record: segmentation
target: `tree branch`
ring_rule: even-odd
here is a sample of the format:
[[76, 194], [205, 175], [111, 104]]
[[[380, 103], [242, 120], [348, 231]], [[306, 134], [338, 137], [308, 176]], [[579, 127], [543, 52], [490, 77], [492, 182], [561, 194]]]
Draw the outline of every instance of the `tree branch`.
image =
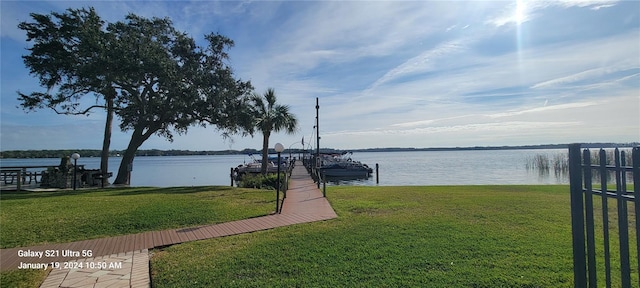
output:
[[[88, 113], [91, 109], [96, 108], [102, 108], [107, 109], [107, 106], [101, 105], [94, 105], [89, 107], [83, 111], [79, 112], [71, 112], [67, 111], [67, 112], [62, 111], [58, 111], [55, 107], [51, 107], [55, 112], [56, 113], [60, 115], [83, 115]], [[114, 111], [118, 111], [122, 109], [115, 107], [114, 106]]]

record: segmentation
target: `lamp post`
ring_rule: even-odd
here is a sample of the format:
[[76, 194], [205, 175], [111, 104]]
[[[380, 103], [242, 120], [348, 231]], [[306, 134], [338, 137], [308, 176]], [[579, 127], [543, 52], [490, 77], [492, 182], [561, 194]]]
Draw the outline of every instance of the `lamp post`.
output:
[[292, 158], [292, 154], [291, 150], [292, 146], [296, 145], [294, 144], [302, 143], [303, 147], [304, 150], [304, 139], [301, 141], [292, 143], [288, 148], [290, 151], [289, 156], [290, 154], [290, 160], [294, 159]]
[[280, 168], [281, 154], [284, 150], [284, 146], [280, 143], [276, 143], [274, 148], [277, 153], [278, 157], [277, 170], [277, 182], [276, 189], [277, 187], [276, 202], [276, 213], [279, 213], [279, 202], [280, 182]]
[[73, 190], [76, 190], [77, 180], [77, 161], [80, 157], [80, 154], [76, 153], [73, 153], [71, 156], [72, 159], [74, 159], [74, 169], [73, 186]]
[[[315, 105], [316, 111], [316, 126], [315, 124], [316, 132], [316, 138], [317, 142], [316, 153], [316, 159], [315, 168], [315, 170], [317, 174], [317, 169], [319, 169], [321, 165], [320, 160], [320, 145], [319, 124], [319, 101], [317, 96], [316, 98], [316, 107]], [[320, 177], [318, 177], [317, 186], [318, 190], [320, 187]]]

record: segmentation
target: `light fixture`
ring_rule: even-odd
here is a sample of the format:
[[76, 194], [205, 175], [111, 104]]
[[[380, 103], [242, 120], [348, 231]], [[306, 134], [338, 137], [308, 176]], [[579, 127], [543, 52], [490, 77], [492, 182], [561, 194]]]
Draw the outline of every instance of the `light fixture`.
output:
[[77, 161], [80, 157], [80, 154], [78, 153], [73, 153], [71, 156], [72, 159], [74, 159], [74, 171], [73, 186], [73, 190], [76, 190], [77, 182]]

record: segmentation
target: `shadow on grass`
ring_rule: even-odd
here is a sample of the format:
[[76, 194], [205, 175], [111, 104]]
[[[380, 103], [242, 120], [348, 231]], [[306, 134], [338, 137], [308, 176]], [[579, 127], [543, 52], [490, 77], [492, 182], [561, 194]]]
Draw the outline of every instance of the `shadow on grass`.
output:
[[67, 196], [96, 194], [99, 193], [103, 196], [117, 196], [155, 194], [180, 194], [220, 191], [226, 191], [234, 189], [233, 187], [223, 186], [196, 186], [192, 187], [132, 187], [124, 187], [101, 189], [60, 190], [56, 191], [4, 191], [0, 192], [0, 201], [16, 200], [33, 199], [53, 197]]
[[161, 188], [153, 187], [145, 187], [127, 188], [123, 190], [120, 190], [113, 194], [113, 196], [132, 195], [157, 194], [183, 194], [204, 192], [223, 191], [228, 191], [234, 189], [233, 187], [225, 186], [186, 186], [184, 187], [165, 187]]
[[79, 195], [92, 193], [98, 191], [96, 190], [59, 190], [57, 191], [4, 191], [0, 192], [0, 200], [4, 201], [7, 200], [13, 200], [32, 199], [52, 197], [55, 197], [71, 195]]

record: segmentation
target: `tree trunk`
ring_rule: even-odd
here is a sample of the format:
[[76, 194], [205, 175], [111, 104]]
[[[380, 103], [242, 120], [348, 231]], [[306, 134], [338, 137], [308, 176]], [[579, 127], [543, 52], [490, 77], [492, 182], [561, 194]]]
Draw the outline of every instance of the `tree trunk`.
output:
[[135, 128], [132, 136], [128, 146], [122, 158], [116, 178], [113, 184], [129, 184], [129, 175], [130, 169], [136, 153], [138, 149], [157, 129], [153, 131], [149, 130], [143, 134], [142, 131], [143, 128]]
[[263, 131], [263, 143], [261, 172], [263, 175], [267, 175], [267, 170], [268, 156], [269, 142], [270, 132], [267, 132]]
[[[104, 132], [103, 147], [102, 145], [101, 160], [100, 169], [104, 176], [108, 173], [108, 163], [109, 157], [110, 141], [111, 135], [114, 110], [114, 95], [106, 95], [105, 99], [107, 103], [107, 115]], [[102, 185], [108, 185], [108, 177], [106, 177], [102, 177]]]

